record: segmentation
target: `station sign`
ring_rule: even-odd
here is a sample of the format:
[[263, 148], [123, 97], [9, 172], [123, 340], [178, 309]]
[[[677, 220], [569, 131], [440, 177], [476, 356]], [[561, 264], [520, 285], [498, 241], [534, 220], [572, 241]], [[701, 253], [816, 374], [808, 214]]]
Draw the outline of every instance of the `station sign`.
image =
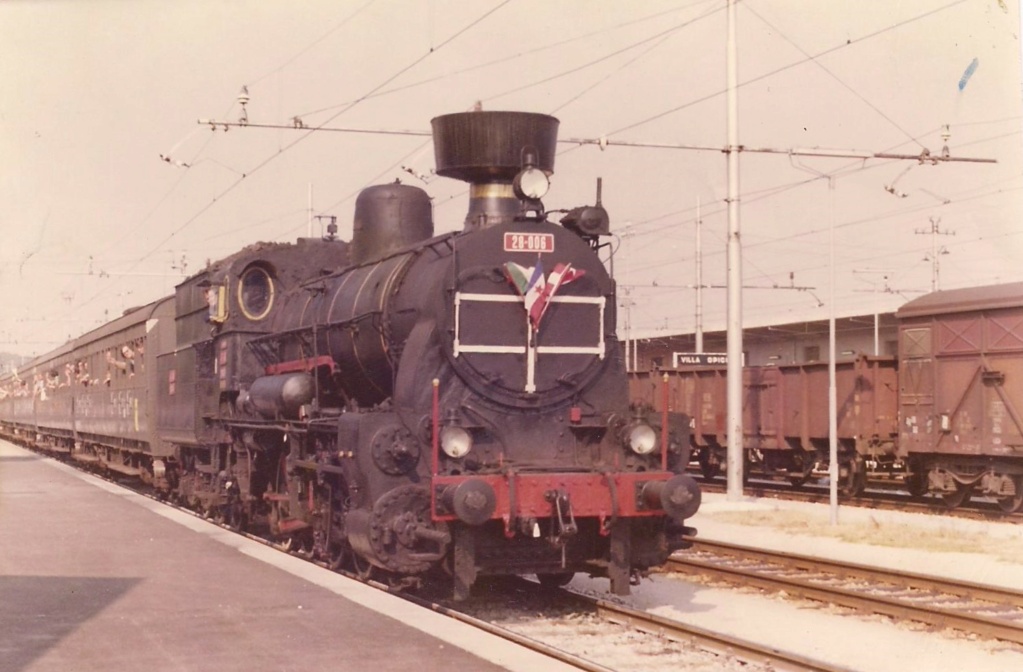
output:
[[673, 352], [672, 359], [673, 368], [677, 368], [681, 366], [727, 366], [728, 362], [727, 353], [693, 353]]

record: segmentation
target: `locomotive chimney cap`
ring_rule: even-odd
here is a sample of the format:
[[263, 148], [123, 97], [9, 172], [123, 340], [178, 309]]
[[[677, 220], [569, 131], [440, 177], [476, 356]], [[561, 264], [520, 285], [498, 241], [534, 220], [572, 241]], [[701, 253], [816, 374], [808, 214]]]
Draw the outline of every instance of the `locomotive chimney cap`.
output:
[[549, 176], [553, 171], [559, 120], [549, 115], [525, 112], [493, 111], [473, 111], [439, 116], [431, 121], [435, 149], [436, 173], [471, 183], [505, 182], [510, 183], [527, 165]]

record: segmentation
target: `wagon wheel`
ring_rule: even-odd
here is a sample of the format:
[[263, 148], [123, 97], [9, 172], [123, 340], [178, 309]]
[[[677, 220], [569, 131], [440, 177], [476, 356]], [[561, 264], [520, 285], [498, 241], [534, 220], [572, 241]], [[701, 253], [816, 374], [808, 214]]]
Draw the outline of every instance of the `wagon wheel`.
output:
[[863, 457], [858, 455], [848, 462], [848, 473], [846, 478], [840, 481], [841, 488], [841, 492], [844, 496], [851, 497], [857, 497], [863, 494], [866, 487], [866, 466]]
[[973, 488], [972, 484], [966, 485], [957, 482], [955, 492], [942, 495], [943, 500], [949, 509], [953, 509], [957, 508], [967, 501]]
[[917, 471], [911, 473], [907, 478], [905, 482], [909, 494], [914, 498], [921, 498], [927, 493], [928, 489], [926, 472], [921, 472]]
[[805, 453], [801, 451], [793, 454], [793, 470], [789, 476], [789, 481], [794, 488], [800, 488], [808, 482], [812, 476], [813, 472], [814, 463], [811, 458], [806, 457]]
[[567, 571], [566, 572], [544, 573], [539, 573], [536, 575], [540, 585], [546, 589], [551, 590], [565, 586], [574, 578], [575, 573]]
[[806, 484], [811, 478], [811, 473], [808, 472], [804, 473], [799, 473], [789, 476], [789, 481], [791, 485], [795, 488], [800, 488]]
[[1009, 514], [1015, 513], [1023, 509], [1023, 476], [1016, 475], [1011, 477], [1014, 486], [1015, 494], [1007, 497], [1002, 497], [997, 499], [998, 505], [1004, 513]]
[[721, 461], [710, 447], [700, 448], [700, 450], [697, 454], [697, 460], [700, 464], [700, 473], [709, 481], [721, 473]]

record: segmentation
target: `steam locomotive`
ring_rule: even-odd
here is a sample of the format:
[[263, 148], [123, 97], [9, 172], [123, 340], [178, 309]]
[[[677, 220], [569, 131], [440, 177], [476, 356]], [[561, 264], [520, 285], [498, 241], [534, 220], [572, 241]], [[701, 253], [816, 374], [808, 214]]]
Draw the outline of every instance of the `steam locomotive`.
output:
[[57, 452], [100, 469], [139, 478], [158, 491], [235, 527], [262, 531], [300, 553], [407, 586], [442, 578], [464, 599], [479, 575], [536, 574], [543, 584], [562, 584], [579, 571], [609, 577], [612, 592], [625, 595], [643, 572], [665, 561], [695, 530], [683, 525], [700, 507], [700, 488], [683, 470], [689, 458], [688, 419], [630, 405], [616, 326], [615, 284], [597, 255], [611, 227], [598, 193], [597, 204], [573, 208], [557, 224], [549, 221], [542, 202], [553, 170], [558, 120], [542, 114], [481, 111], [440, 116], [432, 121], [438, 173], [470, 184], [470, 204], [462, 232], [434, 236], [430, 197], [419, 188], [398, 183], [368, 187], [357, 198], [351, 243], [330, 236], [287, 244], [255, 244], [213, 264], [178, 285], [174, 295], [127, 314], [0, 378], [0, 428], [5, 437]]

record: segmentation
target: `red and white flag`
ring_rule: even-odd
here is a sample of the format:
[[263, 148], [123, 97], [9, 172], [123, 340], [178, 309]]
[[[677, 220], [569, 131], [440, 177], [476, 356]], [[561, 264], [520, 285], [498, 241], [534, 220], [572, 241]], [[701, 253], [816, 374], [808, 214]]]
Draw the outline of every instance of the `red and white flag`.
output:
[[573, 269], [571, 264], [558, 263], [540, 290], [535, 300], [531, 303], [526, 299], [526, 307], [529, 314], [529, 318], [534, 330], [538, 330], [541, 320], [547, 309], [553, 297], [561, 287], [585, 275], [585, 271]]

